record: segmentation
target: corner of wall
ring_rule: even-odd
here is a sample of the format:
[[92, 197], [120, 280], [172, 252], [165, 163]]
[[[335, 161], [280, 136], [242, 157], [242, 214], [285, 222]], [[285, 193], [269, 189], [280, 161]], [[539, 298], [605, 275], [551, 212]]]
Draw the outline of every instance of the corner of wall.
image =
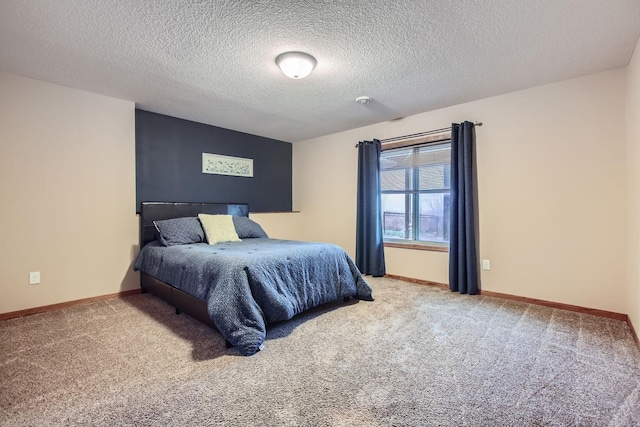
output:
[[[10, 312], [127, 291], [138, 286], [137, 275], [131, 269], [137, 246], [138, 224], [135, 213], [135, 140], [134, 103], [18, 76], [0, 72], [0, 191], [3, 201], [3, 237], [12, 244], [0, 248], [3, 266], [0, 270], [0, 313]], [[35, 286], [27, 284], [30, 271], [41, 271], [41, 283]]]
[[626, 125], [627, 148], [626, 158], [627, 178], [628, 185], [627, 192], [627, 303], [627, 311], [632, 329], [636, 331], [640, 330], [640, 131], [636, 120], [640, 115], [640, 39], [636, 45], [635, 50], [627, 67], [627, 94]]

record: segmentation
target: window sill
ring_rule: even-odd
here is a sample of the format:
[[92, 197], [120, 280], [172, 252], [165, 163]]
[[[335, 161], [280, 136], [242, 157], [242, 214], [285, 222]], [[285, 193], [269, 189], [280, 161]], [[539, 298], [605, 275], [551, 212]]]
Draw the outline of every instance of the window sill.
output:
[[425, 244], [408, 243], [394, 242], [384, 242], [384, 247], [419, 250], [428, 251], [445, 252], [449, 252], [448, 246], [433, 245]]

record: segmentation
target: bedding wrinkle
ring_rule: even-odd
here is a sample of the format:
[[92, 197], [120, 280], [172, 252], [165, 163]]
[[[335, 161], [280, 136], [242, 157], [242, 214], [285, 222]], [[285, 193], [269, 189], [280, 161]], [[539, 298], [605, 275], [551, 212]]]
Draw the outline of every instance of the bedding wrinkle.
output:
[[372, 301], [371, 289], [365, 281], [346, 251], [336, 245], [324, 243], [302, 242], [262, 238], [254, 238], [236, 242], [228, 242], [209, 245], [202, 243], [164, 247], [152, 242], [142, 249], [135, 263], [134, 268], [207, 302], [209, 315], [223, 336], [243, 354], [250, 355], [258, 351], [266, 339], [266, 326], [271, 323], [287, 320], [298, 314], [315, 306], [349, 297]]

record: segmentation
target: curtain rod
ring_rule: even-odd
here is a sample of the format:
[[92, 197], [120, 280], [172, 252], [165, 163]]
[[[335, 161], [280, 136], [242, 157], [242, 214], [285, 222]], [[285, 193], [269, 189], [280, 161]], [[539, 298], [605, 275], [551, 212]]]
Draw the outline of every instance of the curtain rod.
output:
[[[406, 139], [417, 138], [417, 137], [426, 136], [443, 132], [451, 129], [451, 127], [444, 128], [423, 132], [412, 134], [395, 137], [380, 140], [381, 143], [398, 141]], [[473, 124], [475, 126], [483, 126], [482, 122], [475, 121]], [[355, 144], [356, 149], [360, 144]]]
[[[387, 142], [391, 142], [406, 139], [416, 138], [417, 137], [440, 133], [451, 129], [451, 127], [444, 128], [423, 132], [396, 137], [389, 138], [380, 140], [381, 143]], [[482, 126], [482, 122], [476, 122], [472, 122], [474, 126]]]

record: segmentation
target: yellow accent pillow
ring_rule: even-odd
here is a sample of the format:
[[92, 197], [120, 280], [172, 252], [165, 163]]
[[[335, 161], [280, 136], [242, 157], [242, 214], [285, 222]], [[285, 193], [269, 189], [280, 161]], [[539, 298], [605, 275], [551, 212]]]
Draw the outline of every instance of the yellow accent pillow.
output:
[[238, 236], [231, 215], [220, 215], [198, 214], [198, 218], [199, 218], [205, 233], [208, 243], [211, 245], [221, 242], [241, 241]]

